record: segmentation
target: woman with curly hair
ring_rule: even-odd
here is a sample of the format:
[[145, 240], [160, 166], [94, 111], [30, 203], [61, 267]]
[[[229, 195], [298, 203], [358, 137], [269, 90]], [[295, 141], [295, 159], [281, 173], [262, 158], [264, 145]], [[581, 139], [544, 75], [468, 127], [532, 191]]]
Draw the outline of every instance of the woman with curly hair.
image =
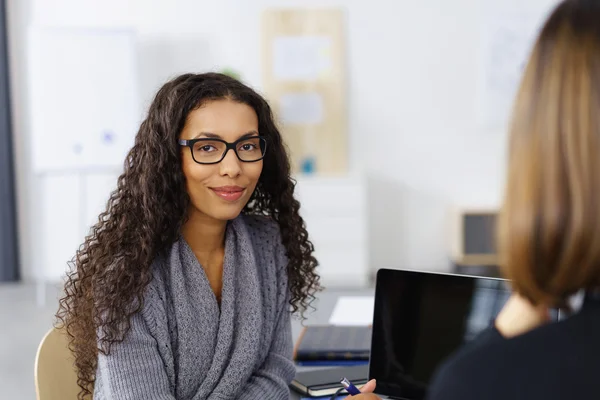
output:
[[313, 249], [299, 211], [287, 155], [267, 102], [250, 88], [228, 76], [210, 73], [182, 75], [165, 84], [158, 92], [140, 129], [107, 207], [74, 258], [57, 317], [68, 334], [77, 369], [80, 398], [111, 399], [288, 399], [288, 384], [294, 376], [290, 314], [303, 312], [320, 289]]

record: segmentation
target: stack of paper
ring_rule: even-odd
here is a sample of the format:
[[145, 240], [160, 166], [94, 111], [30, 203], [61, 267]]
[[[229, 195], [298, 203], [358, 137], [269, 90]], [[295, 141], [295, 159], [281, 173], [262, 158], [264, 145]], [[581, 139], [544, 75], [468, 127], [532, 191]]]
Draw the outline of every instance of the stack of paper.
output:
[[367, 326], [372, 325], [373, 321], [374, 303], [374, 297], [370, 296], [341, 296], [338, 300], [329, 321], [330, 325], [357, 326]]

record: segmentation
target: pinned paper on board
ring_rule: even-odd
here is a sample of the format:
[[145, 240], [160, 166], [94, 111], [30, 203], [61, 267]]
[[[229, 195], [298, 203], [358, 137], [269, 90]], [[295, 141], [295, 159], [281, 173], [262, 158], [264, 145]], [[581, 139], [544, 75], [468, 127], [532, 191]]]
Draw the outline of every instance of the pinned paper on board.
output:
[[299, 125], [304, 124], [313, 125], [320, 124], [323, 120], [323, 98], [319, 93], [313, 92], [298, 92], [296, 93], [288, 93], [282, 94], [279, 100], [280, 114], [283, 123], [287, 125]]
[[372, 325], [374, 312], [374, 296], [341, 296], [338, 300], [329, 321], [329, 323], [333, 325], [352, 326], [367, 326]]
[[331, 54], [332, 42], [330, 37], [320, 36], [280, 36], [273, 39], [273, 74], [275, 79], [287, 81], [293, 80], [308, 81], [313, 81], [323, 77], [330, 73], [332, 66]]

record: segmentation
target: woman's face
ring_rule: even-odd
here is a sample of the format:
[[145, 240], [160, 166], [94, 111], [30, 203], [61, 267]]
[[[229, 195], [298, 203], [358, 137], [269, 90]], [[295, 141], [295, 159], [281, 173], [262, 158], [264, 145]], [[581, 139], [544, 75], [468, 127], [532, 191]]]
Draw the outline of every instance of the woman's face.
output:
[[[223, 160], [216, 164], [198, 164], [194, 159], [189, 147], [182, 147], [183, 154], [182, 161], [187, 190], [191, 201], [190, 217], [200, 216], [225, 221], [236, 218], [249, 200], [257, 184], [263, 168], [263, 161], [249, 162], [241, 162], [233, 150], [229, 150]], [[227, 142], [232, 143], [246, 136], [258, 136], [258, 118], [253, 108], [245, 104], [224, 99], [207, 102], [190, 113], [179, 138], [189, 140], [199, 138], [221, 139]], [[222, 144], [215, 142], [198, 142], [194, 148], [197, 160], [208, 159], [222, 153]], [[247, 142], [242, 141], [236, 147], [241, 155], [245, 152], [256, 151], [253, 147], [254, 141]]]

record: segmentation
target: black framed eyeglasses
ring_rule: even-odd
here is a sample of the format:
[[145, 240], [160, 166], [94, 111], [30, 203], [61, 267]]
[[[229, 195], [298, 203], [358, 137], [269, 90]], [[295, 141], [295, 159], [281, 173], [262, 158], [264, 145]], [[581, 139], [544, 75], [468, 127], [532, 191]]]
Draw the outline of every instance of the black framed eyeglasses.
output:
[[200, 138], [188, 140], [180, 139], [179, 144], [185, 147], [189, 147], [194, 161], [199, 164], [215, 164], [221, 162], [225, 157], [229, 150], [233, 150], [240, 161], [245, 162], [255, 162], [264, 158], [267, 146], [267, 141], [265, 137], [259, 136], [252, 136], [250, 137], [243, 137], [232, 143], [227, 142], [221, 139], [213, 138]]

